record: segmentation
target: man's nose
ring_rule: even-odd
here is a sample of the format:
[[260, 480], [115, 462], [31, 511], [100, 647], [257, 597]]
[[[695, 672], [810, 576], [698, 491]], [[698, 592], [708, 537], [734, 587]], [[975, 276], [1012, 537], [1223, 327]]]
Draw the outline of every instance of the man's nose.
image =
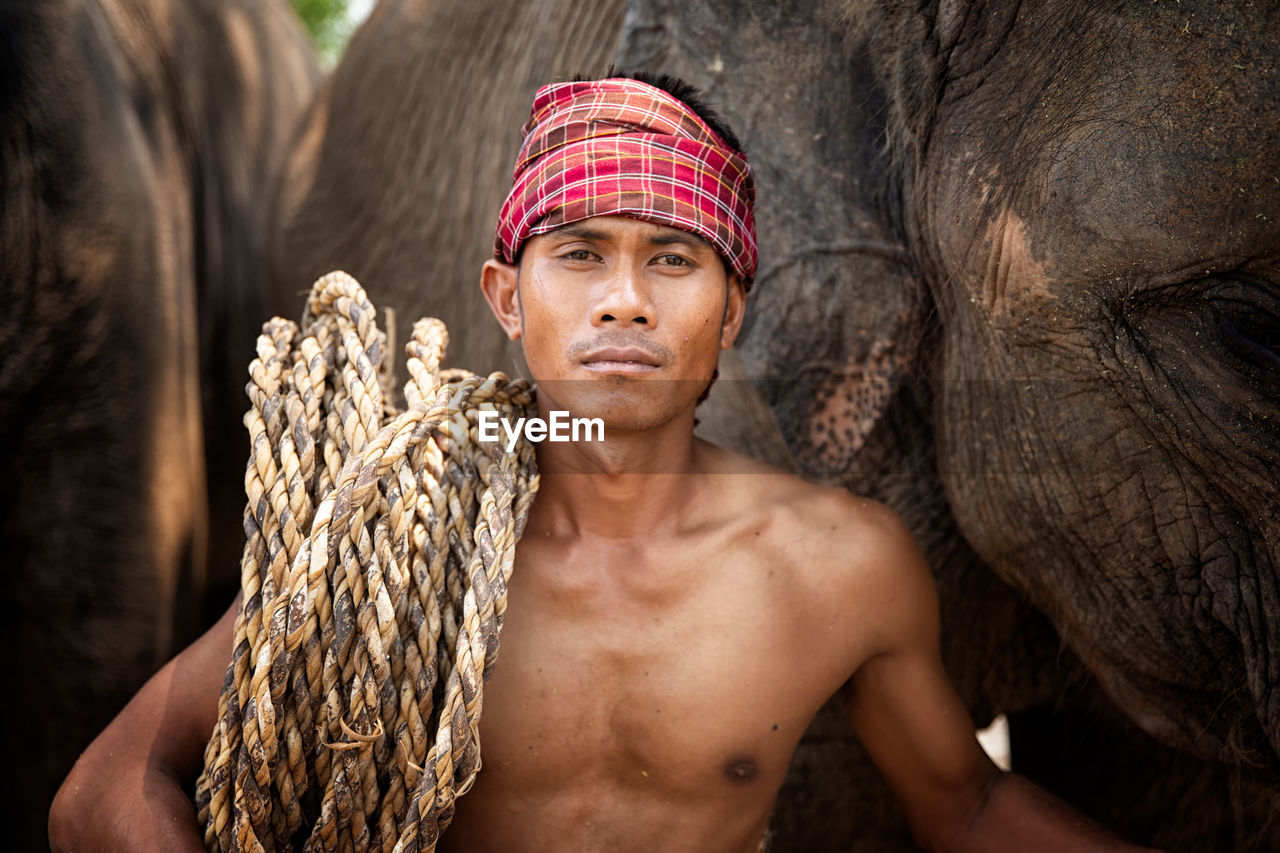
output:
[[615, 270], [603, 284], [603, 289], [593, 308], [592, 319], [594, 326], [617, 325], [625, 327], [639, 326], [651, 328], [657, 325], [656, 309], [649, 297], [648, 289], [642, 275], [629, 264]]

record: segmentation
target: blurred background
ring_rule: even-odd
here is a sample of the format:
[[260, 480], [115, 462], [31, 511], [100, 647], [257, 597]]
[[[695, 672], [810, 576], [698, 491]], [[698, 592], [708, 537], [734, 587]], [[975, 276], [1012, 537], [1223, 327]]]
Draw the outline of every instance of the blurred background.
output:
[[323, 65], [329, 70], [335, 65], [353, 32], [372, 10], [377, 0], [289, 0], [314, 40]]
[[[719, 382], [701, 413], [700, 436], [892, 506], [912, 529], [938, 580], [945, 662], [992, 754], [1128, 836], [1171, 850], [1280, 850], [1280, 609], [1276, 605], [1280, 399], [1275, 259], [1280, 256], [1280, 5], [1179, 3], [698, 0], [0, 0], [0, 640], [17, 692], [0, 710], [9, 773], [0, 774], [0, 802], [17, 817], [10, 848], [42, 850], [48, 802], [77, 755], [151, 673], [225, 609], [239, 587], [242, 550], [264, 501], [245, 516], [245, 371], [264, 317], [298, 317], [312, 281], [335, 268], [354, 275], [403, 345], [415, 317], [439, 316], [452, 332], [447, 364], [521, 374], [519, 351], [499, 332], [476, 285], [533, 93], [540, 84], [619, 68], [675, 74], [700, 88], [739, 134], [757, 175], [761, 267], [738, 345], [722, 357]], [[913, 850], [900, 812], [838, 712], [824, 709], [801, 744], [775, 814], [776, 850]], [[1009, 231], [1020, 215], [1027, 256], [1116, 252], [1116, 278], [1056, 280], [1041, 266], [963, 265], [918, 249]], [[1199, 265], [1220, 238], [1222, 258], [1269, 258], [1270, 266]], [[1026, 294], [1016, 316], [969, 293]], [[944, 217], [906, 215], [918, 199], [955, 206]], [[925, 149], [950, 188], [907, 162]], [[1071, 190], [1045, 206], [1032, 197], [1056, 180]]]

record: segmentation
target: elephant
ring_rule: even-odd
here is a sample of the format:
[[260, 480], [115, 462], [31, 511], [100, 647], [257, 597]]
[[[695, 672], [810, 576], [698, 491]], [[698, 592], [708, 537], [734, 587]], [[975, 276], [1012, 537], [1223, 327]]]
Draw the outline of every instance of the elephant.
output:
[[221, 578], [221, 608], [238, 582], [240, 549], [243, 373], [265, 306], [267, 193], [296, 122], [320, 79], [315, 50], [284, 1], [50, 0], [0, 5], [0, 279], [5, 305], [0, 322], [0, 559], [3, 570], [4, 641], [17, 681], [0, 718], [11, 768], [0, 783], [0, 798], [14, 818], [9, 844], [23, 850], [44, 848], [46, 814], [54, 791], [78, 754], [145, 679], [201, 626], [202, 593]]
[[[945, 664], [978, 724], [1009, 715], [1014, 767], [1128, 837], [1174, 850], [1278, 848], [1280, 840], [1280, 647], [1280, 488], [1274, 475], [1280, 453], [1280, 82], [1280, 11], [1267, 4], [821, 0], [800, 4], [729, 0], [517, 4], [382, 0], [313, 106], [281, 186], [282, 215], [271, 243], [273, 298], [291, 314], [308, 279], [336, 265], [364, 280], [376, 304], [395, 306], [397, 327], [432, 312], [464, 332], [454, 363], [520, 369], [489, 319], [475, 284], [534, 86], [617, 66], [673, 73], [700, 87], [739, 133], [756, 172], [761, 263], [738, 353], [747, 388], [731, 406], [758, 406], [730, 442], [769, 448], [806, 476], [885, 501], [906, 520], [929, 559], [940, 593]], [[772, 850], [914, 849], [900, 814], [845, 723], [827, 707], [802, 741], [774, 814]]]

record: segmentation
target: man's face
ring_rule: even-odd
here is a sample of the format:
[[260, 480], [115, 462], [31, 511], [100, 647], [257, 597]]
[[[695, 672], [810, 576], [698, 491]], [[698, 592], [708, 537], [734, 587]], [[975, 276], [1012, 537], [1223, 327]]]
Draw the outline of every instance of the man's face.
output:
[[727, 275], [721, 257], [705, 240], [686, 231], [620, 216], [603, 216], [577, 222], [526, 241], [519, 269], [493, 261], [486, 264], [483, 287], [500, 321], [512, 337], [522, 337], [525, 356], [544, 409], [567, 409], [576, 417], [601, 417], [609, 429], [645, 430], [666, 422], [694, 406], [713, 375], [720, 349], [730, 347], [741, 325], [744, 291], [736, 276]]

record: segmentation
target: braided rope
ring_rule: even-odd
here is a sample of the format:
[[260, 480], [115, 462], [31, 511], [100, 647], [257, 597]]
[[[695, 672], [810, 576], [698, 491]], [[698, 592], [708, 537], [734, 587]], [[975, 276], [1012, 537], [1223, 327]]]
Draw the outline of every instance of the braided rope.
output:
[[494, 665], [514, 556], [538, 483], [531, 445], [524, 441], [514, 455], [477, 438], [477, 415], [483, 409], [518, 418], [533, 401], [530, 383], [440, 369], [448, 332], [438, 319], [419, 320], [409, 341], [405, 411], [395, 411], [374, 308], [355, 279], [336, 271], [314, 283], [302, 328], [278, 317], [263, 326], [248, 384], [251, 456], [244, 475], [247, 499], [241, 584], [243, 602], [235, 624], [235, 643], [195, 799], [209, 851], [432, 851], [480, 767], [478, 729], [484, 681]]

